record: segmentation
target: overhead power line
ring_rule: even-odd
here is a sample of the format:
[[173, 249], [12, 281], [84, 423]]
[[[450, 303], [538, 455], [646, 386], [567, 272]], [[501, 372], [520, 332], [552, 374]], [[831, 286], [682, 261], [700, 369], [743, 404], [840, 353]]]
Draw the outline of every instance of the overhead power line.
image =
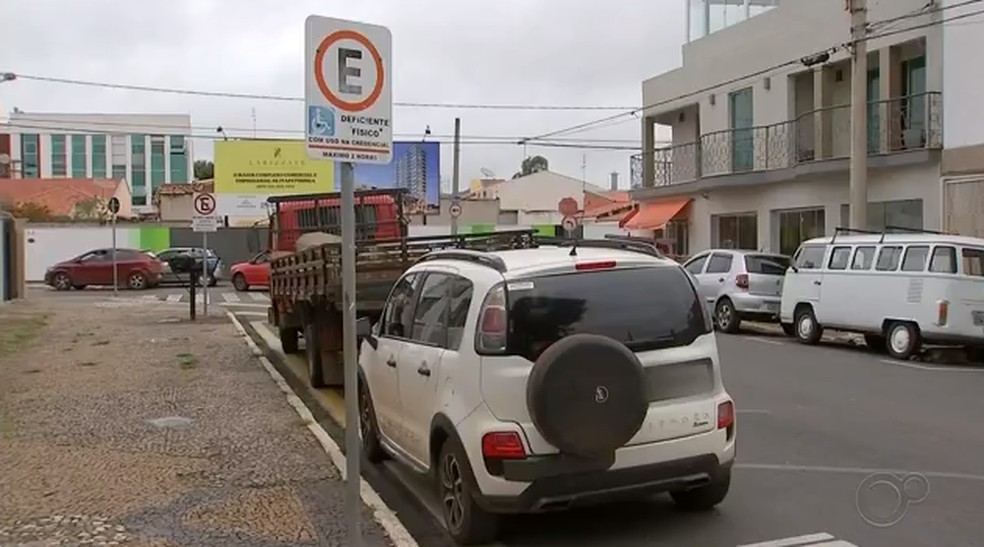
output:
[[[784, 68], [805, 64], [814, 59], [824, 59], [823, 62], [836, 52], [847, 49], [851, 43], [845, 43], [821, 50], [811, 55], [777, 64], [764, 69], [730, 79], [634, 109], [630, 111], [611, 115], [594, 120], [577, 124], [531, 137], [520, 139], [517, 144], [531, 144], [535, 141], [594, 129], [601, 124], [631, 116], [681, 100], [706, 93], [754, 78], [771, 74]], [[881, 33], [873, 33], [862, 40], [865, 42], [947, 23], [983, 14], [984, 9], [948, 17], [940, 20]], [[926, 11], [901, 16], [904, 20], [925, 15]], [[948, 8], [975, 3], [983, 0], [971, 0], [958, 5], [946, 6]]]
[[[305, 98], [282, 95], [239, 93], [163, 87], [105, 82], [16, 73], [16, 79], [61, 84], [134, 91], [197, 96], [291, 102], [303, 102]], [[621, 111], [633, 109], [629, 106], [569, 105], [498, 104], [484, 103], [455, 103], [395, 101], [394, 105], [399, 107], [443, 109], [511, 110], [542, 111]]]

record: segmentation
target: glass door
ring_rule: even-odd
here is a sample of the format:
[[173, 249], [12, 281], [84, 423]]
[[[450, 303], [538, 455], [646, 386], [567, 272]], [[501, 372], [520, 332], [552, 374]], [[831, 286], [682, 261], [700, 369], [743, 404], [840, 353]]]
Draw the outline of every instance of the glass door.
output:
[[868, 71], [867, 94], [867, 112], [868, 154], [876, 154], [880, 152], [880, 105], [878, 101], [880, 100], [880, 70], [877, 68]]
[[753, 109], [753, 93], [751, 87], [730, 94], [730, 124], [732, 132], [732, 172], [751, 171], [754, 167], [754, 155], [753, 126], [754, 122]]
[[902, 135], [904, 148], [920, 148], [926, 145], [926, 112], [927, 106], [925, 57], [921, 56], [902, 62], [903, 82], [902, 94], [905, 98], [902, 107]]

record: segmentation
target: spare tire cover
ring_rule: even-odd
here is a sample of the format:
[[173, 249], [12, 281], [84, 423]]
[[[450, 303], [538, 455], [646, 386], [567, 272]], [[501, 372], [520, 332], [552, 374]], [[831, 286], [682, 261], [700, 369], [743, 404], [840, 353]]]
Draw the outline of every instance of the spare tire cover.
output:
[[604, 456], [625, 445], [639, 430], [644, 422], [648, 408], [645, 374], [641, 364], [635, 354], [618, 341], [600, 335], [579, 334], [566, 337], [554, 343], [541, 354], [535, 363], [527, 383], [527, 405], [534, 424], [544, 439], [564, 453], [589, 457]]

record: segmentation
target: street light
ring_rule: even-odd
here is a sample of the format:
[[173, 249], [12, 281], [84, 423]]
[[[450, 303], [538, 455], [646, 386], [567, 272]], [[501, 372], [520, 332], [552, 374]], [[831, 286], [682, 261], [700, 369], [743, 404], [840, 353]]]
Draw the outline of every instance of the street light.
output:
[[9, 72], [3, 72], [5, 73], [0, 73], [0, 83], [2, 83], [8, 81], [12, 81], [16, 80], [17, 77], [15, 73]]

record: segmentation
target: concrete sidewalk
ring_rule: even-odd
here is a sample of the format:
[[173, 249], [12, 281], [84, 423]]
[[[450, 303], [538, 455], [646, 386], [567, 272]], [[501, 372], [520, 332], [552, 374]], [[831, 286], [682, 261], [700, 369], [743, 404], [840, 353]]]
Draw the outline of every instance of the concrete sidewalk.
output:
[[[191, 324], [175, 309], [135, 304], [96, 306], [81, 301], [16, 302], [0, 310], [0, 545], [331, 545], [345, 545], [343, 485], [331, 459], [309, 430], [310, 422], [296, 413], [227, 318], [209, 318]], [[367, 507], [362, 520], [366, 546], [392, 544]]]

